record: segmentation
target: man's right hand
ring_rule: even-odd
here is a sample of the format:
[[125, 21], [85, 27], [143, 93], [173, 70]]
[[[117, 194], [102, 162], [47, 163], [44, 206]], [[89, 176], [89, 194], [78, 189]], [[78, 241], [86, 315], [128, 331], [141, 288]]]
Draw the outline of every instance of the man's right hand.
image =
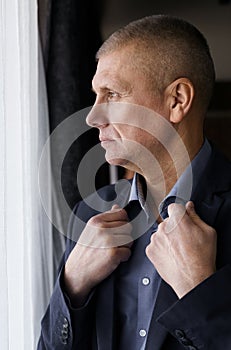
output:
[[80, 238], [75, 247], [72, 251], [66, 263], [64, 273], [64, 282], [65, 290], [70, 298], [71, 302], [74, 307], [79, 307], [83, 305], [92, 289], [112, 273], [117, 268], [120, 263], [128, 260], [131, 253], [132, 238], [130, 234], [131, 232], [131, 225], [128, 221], [128, 217], [126, 211], [114, 205], [110, 211], [96, 215], [90, 219], [82, 233]]

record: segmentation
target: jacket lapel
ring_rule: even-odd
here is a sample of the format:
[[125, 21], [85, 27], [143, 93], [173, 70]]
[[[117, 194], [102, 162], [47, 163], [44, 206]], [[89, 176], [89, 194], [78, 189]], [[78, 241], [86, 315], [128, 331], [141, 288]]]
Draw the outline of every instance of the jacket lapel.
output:
[[230, 177], [229, 172], [227, 175], [227, 166], [228, 164], [219, 153], [215, 150], [213, 150], [209, 163], [204, 172], [199, 183], [197, 184], [196, 188], [193, 188], [191, 200], [195, 203], [195, 207], [198, 214], [207, 224], [213, 226], [216, 220], [217, 214], [223, 202], [221, 195], [224, 192], [230, 187]]

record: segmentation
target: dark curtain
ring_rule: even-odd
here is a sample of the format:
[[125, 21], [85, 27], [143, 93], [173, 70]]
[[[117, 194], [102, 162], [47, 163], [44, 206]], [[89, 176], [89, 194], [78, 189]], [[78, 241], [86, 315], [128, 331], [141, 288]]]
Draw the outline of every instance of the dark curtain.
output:
[[[92, 0], [52, 0], [48, 6], [49, 16], [47, 20], [47, 31], [46, 42], [44, 46], [44, 57], [46, 72], [48, 100], [51, 133], [65, 118], [84, 108], [91, 106], [94, 102], [94, 95], [91, 90], [91, 81], [95, 71], [96, 67], [95, 55], [101, 43], [100, 24], [100, 14], [102, 14], [103, 6], [102, 1]], [[62, 166], [62, 186], [65, 197], [71, 209], [77, 201], [81, 199], [76, 182], [76, 175], [79, 163], [85, 153], [98, 142], [98, 131], [92, 128], [91, 130], [74, 142], [67, 153]], [[100, 187], [109, 182], [108, 167], [105, 163], [99, 170], [96, 180], [96, 187]], [[59, 145], [63, 144], [61, 138], [52, 150], [52, 157], [56, 157], [56, 152], [59, 152]]]
[[[59, 124], [74, 113], [91, 106], [94, 102], [94, 95], [91, 90], [91, 81], [96, 68], [95, 54], [101, 44], [100, 25], [101, 16], [103, 9], [103, 0], [38, 0], [38, 14], [40, 38], [43, 55], [47, 89], [50, 129], [51, 133]], [[77, 201], [82, 200], [77, 185], [76, 176], [79, 164], [84, 154], [94, 146], [98, 141], [98, 131], [92, 128], [90, 131], [83, 135], [71, 144], [62, 164], [61, 177], [62, 188], [65, 199], [71, 210]], [[65, 238], [55, 226], [53, 226], [53, 248], [54, 280], [55, 280], [61, 257], [65, 248]], [[61, 153], [63, 141], [69, 138], [65, 133], [61, 135], [56, 143], [51, 145], [51, 159], [53, 175], [55, 179], [60, 173], [60, 169], [55, 169], [55, 159]], [[109, 170], [106, 163], [100, 167], [96, 177], [95, 184], [97, 188], [109, 183]], [[52, 207], [53, 211], [57, 212], [63, 227], [65, 233], [69, 217], [64, 217], [62, 209], [62, 204], [57, 195], [56, 205]], [[46, 235], [46, 231], [40, 233]]]

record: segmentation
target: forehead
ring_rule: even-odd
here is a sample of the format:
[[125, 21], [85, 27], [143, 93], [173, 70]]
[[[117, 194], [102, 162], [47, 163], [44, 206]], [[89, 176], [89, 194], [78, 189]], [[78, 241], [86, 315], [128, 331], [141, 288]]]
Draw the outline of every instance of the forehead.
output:
[[131, 50], [127, 49], [116, 51], [101, 57], [98, 62], [97, 69], [94, 77], [92, 83], [94, 90], [103, 86], [108, 88], [108, 84], [113, 84], [113, 86], [117, 86], [123, 89], [126, 89], [130, 87], [134, 78], [135, 71], [133, 63], [131, 57]]

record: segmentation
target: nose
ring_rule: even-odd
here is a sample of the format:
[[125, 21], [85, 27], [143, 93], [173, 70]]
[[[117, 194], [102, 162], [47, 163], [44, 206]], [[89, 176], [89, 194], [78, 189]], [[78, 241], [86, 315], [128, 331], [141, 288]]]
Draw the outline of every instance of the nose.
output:
[[99, 129], [104, 127], [110, 123], [108, 123], [107, 110], [107, 105], [104, 103], [99, 103], [96, 101], [86, 118], [86, 122], [89, 126], [99, 128]]

